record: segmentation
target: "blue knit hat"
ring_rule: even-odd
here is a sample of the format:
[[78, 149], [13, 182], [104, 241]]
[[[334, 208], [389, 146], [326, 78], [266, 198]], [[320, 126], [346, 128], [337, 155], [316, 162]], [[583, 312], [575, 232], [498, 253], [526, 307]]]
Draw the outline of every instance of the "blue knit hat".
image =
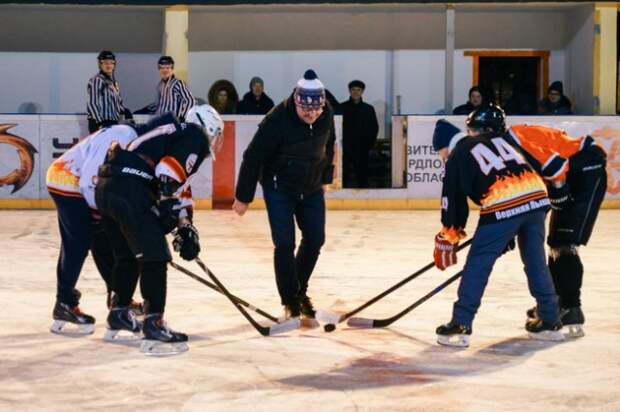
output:
[[297, 83], [294, 94], [295, 104], [305, 109], [319, 109], [323, 107], [325, 103], [325, 90], [324, 86], [312, 68], [305, 72], [303, 77]]
[[436, 123], [432, 141], [433, 148], [436, 152], [445, 147], [449, 147], [451, 142], [452, 138], [459, 134], [464, 137], [465, 134], [457, 127], [451, 123], [444, 119], [439, 119]]

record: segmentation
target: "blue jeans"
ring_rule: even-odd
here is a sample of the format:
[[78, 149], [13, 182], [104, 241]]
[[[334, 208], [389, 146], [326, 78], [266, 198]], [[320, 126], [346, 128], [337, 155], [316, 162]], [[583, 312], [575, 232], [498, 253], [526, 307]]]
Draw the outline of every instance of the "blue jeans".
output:
[[502, 253], [510, 240], [517, 235], [520, 254], [528, 281], [529, 292], [537, 301], [539, 315], [543, 320], [554, 323], [559, 320], [558, 307], [558, 300], [546, 261], [544, 246], [545, 234], [545, 211], [538, 211], [521, 216], [513, 217], [504, 221], [478, 226], [474, 235], [458, 290], [458, 300], [454, 303], [452, 319], [456, 323], [471, 327], [475, 315], [480, 305], [482, 296], [494, 264], [497, 259]]
[[[276, 190], [265, 185], [263, 189], [269, 220], [274, 248], [274, 265], [277, 285], [282, 304], [286, 305], [306, 296], [308, 282], [316, 264], [322, 246], [325, 240], [325, 203], [322, 189], [305, 196], [296, 195]], [[295, 220], [303, 235], [299, 247], [295, 255]]]

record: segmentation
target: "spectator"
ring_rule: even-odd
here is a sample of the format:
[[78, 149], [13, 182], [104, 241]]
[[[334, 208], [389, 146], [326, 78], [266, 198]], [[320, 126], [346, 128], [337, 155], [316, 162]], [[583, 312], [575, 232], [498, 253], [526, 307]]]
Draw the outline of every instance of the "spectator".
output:
[[568, 115], [573, 114], [572, 109], [572, 105], [570, 101], [563, 93], [563, 85], [561, 81], [554, 81], [549, 87], [547, 91], [547, 96], [539, 102], [538, 113], [546, 115]]
[[343, 117], [343, 188], [368, 188], [369, 154], [376, 142], [378, 131], [378, 124], [376, 114], [372, 105], [363, 102], [362, 97], [365, 87], [364, 81], [354, 80], [348, 84], [350, 99], [340, 104]]
[[100, 128], [118, 124], [122, 113], [128, 121], [133, 119], [131, 112], [124, 107], [120, 94], [119, 84], [114, 77], [114, 72], [116, 63], [115, 56], [111, 51], [104, 50], [99, 53], [98, 58], [98, 62], [99, 72], [88, 81], [87, 90], [88, 99], [87, 106], [87, 116], [89, 133], [93, 133]]
[[259, 77], [253, 77], [250, 81], [250, 91], [245, 94], [242, 99], [237, 108], [237, 114], [254, 114], [256, 115], [265, 114], [275, 105], [271, 98], [264, 93], [264, 85], [263, 80]]
[[469, 91], [467, 103], [456, 107], [453, 111], [453, 115], [467, 115], [476, 109], [482, 106], [484, 101], [484, 97], [482, 92], [479, 86], [472, 86]]
[[235, 114], [236, 112], [238, 101], [238, 95], [234, 85], [230, 81], [222, 79], [215, 82], [208, 91], [208, 100], [210, 105], [215, 108], [218, 113], [223, 114]]
[[157, 102], [156, 115], [162, 115], [170, 111], [182, 121], [184, 121], [187, 112], [195, 103], [194, 99], [185, 82], [177, 78], [174, 73], [174, 59], [170, 56], [161, 56], [158, 61], [158, 67], [161, 80], [158, 86], [158, 98]]

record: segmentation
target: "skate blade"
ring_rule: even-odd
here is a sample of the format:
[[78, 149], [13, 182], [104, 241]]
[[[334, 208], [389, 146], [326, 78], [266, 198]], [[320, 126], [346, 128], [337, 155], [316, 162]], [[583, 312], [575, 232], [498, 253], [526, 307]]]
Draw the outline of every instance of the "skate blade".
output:
[[331, 324], [335, 324], [339, 323], [341, 316], [338, 314], [327, 310], [319, 309], [316, 312], [315, 319], [321, 323]]
[[347, 324], [348, 326], [356, 328], [373, 328], [374, 326], [374, 321], [371, 319], [364, 318], [358, 317], [353, 317], [348, 319]]
[[583, 325], [581, 324], [573, 324], [571, 325], [564, 325], [562, 331], [565, 337], [570, 338], [579, 338], [585, 336], [585, 333], [583, 329]]
[[300, 318], [291, 318], [285, 321], [276, 324], [270, 327], [269, 334], [271, 336], [291, 331], [299, 328], [301, 324]]
[[115, 343], [123, 343], [134, 342], [142, 339], [139, 332], [133, 332], [125, 330], [117, 330], [107, 329], [103, 337], [104, 341]]
[[82, 336], [86, 335], [93, 334], [95, 330], [95, 324], [77, 324], [70, 322], [59, 320], [55, 320], [50, 328], [50, 332], [57, 334], [68, 336]]
[[456, 334], [454, 335], [437, 335], [437, 343], [444, 346], [463, 348], [469, 347], [470, 341], [470, 336], [462, 334]]
[[171, 343], [163, 342], [156, 340], [143, 340], [140, 348], [140, 352], [148, 356], [157, 356], [161, 357], [166, 356], [171, 356], [179, 354], [190, 350], [186, 342], [179, 342]]
[[536, 340], [547, 341], [552, 341], [559, 342], [565, 340], [563, 333], [559, 330], [557, 331], [542, 331], [537, 333], [529, 332], [529, 337]]

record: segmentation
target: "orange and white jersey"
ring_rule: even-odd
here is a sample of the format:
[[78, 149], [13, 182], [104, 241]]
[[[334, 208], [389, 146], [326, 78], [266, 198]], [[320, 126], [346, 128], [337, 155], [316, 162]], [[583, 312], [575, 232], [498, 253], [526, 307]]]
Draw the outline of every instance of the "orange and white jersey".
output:
[[567, 135], [564, 130], [541, 126], [520, 125], [510, 126], [508, 131], [510, 135], [521, 149], [528, 161], [543, 178], [550, 181], [559, 181], [564, 180], [569, 168], [569, 163], [568, 159], [573, 155], [585, 147], [594, 143], [593, 139], [589, 136], [574, 138]]
[[94, 194], [99, 166], [103, 165], [108, 149], [112, 143], [116, 142], [124, 149], [131, 141], [137, 137], [136, 131], [131, 127], [126, 125], [116, 125], [109, 128], [102, 129], [88, 136], [67, 151], [50, 165], [47, 172], [46, 181], [48, 191], [59, 195], [73, 197], [83, 197], [91, 208], [96, 209]]

